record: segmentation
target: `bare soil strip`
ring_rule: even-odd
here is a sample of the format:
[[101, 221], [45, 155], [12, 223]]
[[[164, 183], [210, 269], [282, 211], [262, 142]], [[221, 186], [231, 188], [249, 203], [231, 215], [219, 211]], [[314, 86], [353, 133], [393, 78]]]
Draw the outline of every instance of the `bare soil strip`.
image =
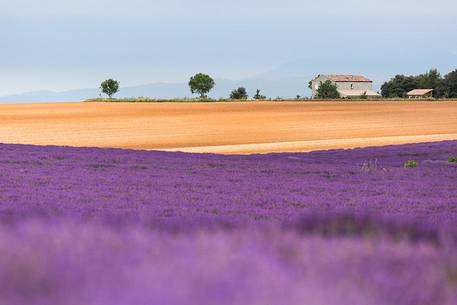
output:
[[457, 140], [457, 102], [388, 102], [262, 102], [230, 103], [156, 103], [152, 104], [130, 103], [64, 103], [0, 105], [0, 142], [21, 144], [110, 147], [139, 149], [238, 154], [311, 151], [325, 149], [348, 148], [450, 140]]
[[444, 134], [440, 135], [408, 136], [378, 137], [370, 138], [335, 139], [329, 140], [321, 140], [303, 141], [251, 144], [229, 145], [194, 147], [185, 147], [170, 149], [165, 149], [165, 151], [199, 153], [203, 153], [207, 152], [225, 154], [241, 154], [262, 153], [285, 152], [306, 152], [319, 150], [342, 149], [359, 147], [380, 146], [413, 143], [417, 143], [434, 142], [457, 139], [457, 134]]

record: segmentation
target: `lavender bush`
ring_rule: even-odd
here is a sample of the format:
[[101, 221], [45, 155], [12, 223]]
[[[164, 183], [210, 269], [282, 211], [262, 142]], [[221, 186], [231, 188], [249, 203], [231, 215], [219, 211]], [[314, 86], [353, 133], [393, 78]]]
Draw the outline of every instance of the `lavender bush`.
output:
[[[98, 304], [354, 304], [457, 304], [457, 237], [455, 225], [457, 218], [457, 167], [447, 159], [457, 152], [457, 141], [324, 152], [237, 156], [203, 155], [106, 149], [0, 145], [0, 304]], [[404, 169], [404, 163], [412, 158], [421, 164], [414, 170]]]

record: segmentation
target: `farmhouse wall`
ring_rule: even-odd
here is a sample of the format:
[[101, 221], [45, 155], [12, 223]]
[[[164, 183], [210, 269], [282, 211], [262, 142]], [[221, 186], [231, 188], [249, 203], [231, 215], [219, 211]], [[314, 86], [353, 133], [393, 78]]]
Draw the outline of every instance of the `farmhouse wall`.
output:
[[[337, 89], [342, 90], [365, 90], [369, 91], [373, 90], [373, 84], [370, 82], [336, 82], [337, 88]], [[312, 97], [316, 97], [317, 93], [317, 91], [321, 82], [323, 83], [328, 80], [330, 79], [324, 75], [320, 75], [320, 76], [313, 80], [312, 83]], [[335, 84], [334, 80], [331, 82]]]

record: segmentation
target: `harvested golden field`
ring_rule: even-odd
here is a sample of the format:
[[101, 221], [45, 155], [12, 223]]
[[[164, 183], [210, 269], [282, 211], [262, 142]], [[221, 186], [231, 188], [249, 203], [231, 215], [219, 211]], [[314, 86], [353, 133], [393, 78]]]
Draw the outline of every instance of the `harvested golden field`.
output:
[[193, 152], [238, 153], [295, 152], [339, 148], [347, 148], [436, 141], [457, 139], [457, 102], [247, 102], [243, 103], [156, 103], [152, 104], [130, 103], [63, 103], [0, 105], [0, 142], [45, 145], [88, 146], [164, 150], [175, 150]]

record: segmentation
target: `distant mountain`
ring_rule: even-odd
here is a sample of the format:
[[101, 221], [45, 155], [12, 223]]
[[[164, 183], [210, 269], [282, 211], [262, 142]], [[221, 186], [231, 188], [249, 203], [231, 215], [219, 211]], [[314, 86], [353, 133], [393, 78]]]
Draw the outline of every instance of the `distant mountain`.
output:
[[[245, 86], [251, 96], [255, 94], [256, 89], [260, 89], [263, 94], [272, 97], [294, 97], [298, 94], [303, 95], [305, 91], [304, 79], [300, 78], [292, 78], [288, 79], [274, 80], [255, 78], [240, 81], [236, 81], [221, 79], [216, 79], [216, 86], [209, 95], [214, 98], [218, 98], [223, 97], [227, 98], [232, 90], [240, 86]], [[45, 91], [37, 91], [0, 97], [0, 103], [50, 102], [72, 102], [99, 97], [100, 93], [99, 89], [88, 88], [61, 92]], [[120, 92], [115, 96], [120, 98], [129, 97], [148, 97], [160, 99], [164, 99], [192, 97], [187, 83], [154, 83], [144, 85], [128, 87], [121, 87]]]
[[[210, 94], [212, 98], [228, 97], [231, 91], [241, 85], [246, 88], [250, 96], [254, 95], [256, 89], [260, 89], [262, 94], [272, 98], [278, 97], [287, 98], [293, 98], [297, 96], [309, 96], [308, 82], [318, 74], [360, 74], [366, 76], [374, 81], [374, 89], [378, 91], [382, 83], [397, 74], [415, 74], [422, 73], [432, 68], [437, 68], [443, 75], [456, 69], [457, 55], [451, 52], [438, 54], [428, 50], [415, 50], [415, 52], [409, 53], [402, 52], [361, 55], [350, 53], [338, 52], [330, 54], [323, 53], [317, 57], [306, 57], [280, 65], [276, 68], [246, 79], [236, 81], [224, 79], [216, 79], [216, 86]], [[43, 102], [76, 101], [98, 97], [100, 93], [98, 89], [90, 88], [88, 89], [72, 90], [63, 92], [39, 91], [0, 97], [0, 103]], [[191, 96], [187, 83], [155, 83], [138, 86], [122, 87], [116, 97], [146, 97], [162, 99], [181, 98]], [[423, 59], [425, 58], [434, 58], [433, 63]], [[358, 65], [353, 65], [355, 60]]]
[[[283, 86], [286, 79], [291, 82], [289, 88], [301, 89], [306, 91], [306, 95], [311, 94], [307, 88], [303, 89], [303, 85], [312, 79], [319, 74], [353, 74], [366, 76], [374, 81], [374, 89], [378, 91], [383, 83], [398, 74], [405, 74], [407, 75], [423, 73], [433, 68], [438, 69], [443, 75], [457, 69], [457, 54], [450, 52], [436, 52], [428, 50], [414, 50], [414, 52], [388, 52], [377, 54], [355, 54], [342, 52], [329, 55], [323, 54], [319, 57], [310, 58], [306, 57], [281, 65], [274, 69], [265, 73], [256, 76], [256, 78], [272, 80]], [[297, 87], [298, 84], [292, 85], [297, 78], [302, 80], [301, 87]], [[433, 61], [423, 59], [433, 57]], [[357, 62], [356, 66], [353, 62]]]
[[0, 103], [13, 103], [46, 102], [62, 102], [69, 101], [67, 102], [78, 101], [98, 96], [98, 90], [94, 89], [80, 89], [78, 90], [73, 90], [61, 92], [45, 91], [36, 91], [19, 94], [0, 97]]

